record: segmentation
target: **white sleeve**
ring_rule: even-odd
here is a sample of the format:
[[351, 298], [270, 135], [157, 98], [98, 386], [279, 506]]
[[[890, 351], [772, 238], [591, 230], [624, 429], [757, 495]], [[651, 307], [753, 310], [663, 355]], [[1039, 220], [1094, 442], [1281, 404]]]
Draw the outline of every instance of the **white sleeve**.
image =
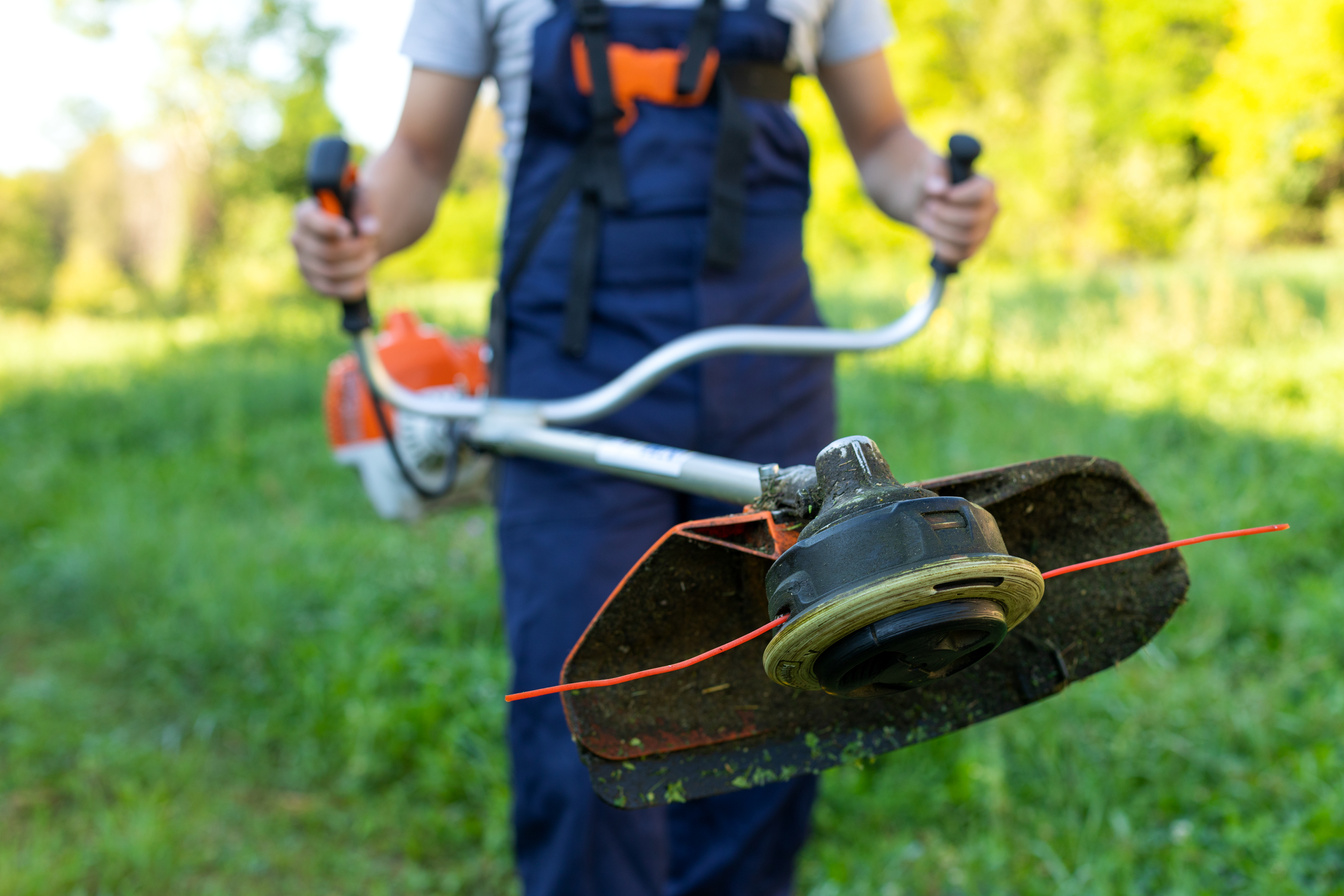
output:
[[821, 64], [835, 64], [855, 59], [880, 50], [896, 37], [896, 29], [886, 0], [835, 0], [822, 26], [821, 45], [818, 59]]
[[467, 78], [481, 78], [491, 73], [494, 62], [483, 0], [415, 0], [409, 23], [400, 50], [415, 66]]

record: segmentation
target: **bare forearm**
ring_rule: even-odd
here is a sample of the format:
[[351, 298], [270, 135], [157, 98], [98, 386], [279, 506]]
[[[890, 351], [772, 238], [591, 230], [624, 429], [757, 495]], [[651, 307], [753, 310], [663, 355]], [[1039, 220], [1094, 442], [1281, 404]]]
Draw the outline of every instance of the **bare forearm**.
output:
[[447, 185], [456, 153], [437, 164], [420, 156], [413, 145], [402, 139], [395, 138], [384, 152], [365, 166], [361, 173], [359, 215], [370, 215], [379, 222], [376, 240], [378, 258], [382, 258], [409, 246], [425, 234], [433, 223], [438, 203]]
[[480, 82], [441, 73], [417, 69], [412, 72], [410, 88], [396, 133], [388, 149], [366, 167], [363, 190], [366, 196], [361, 212], [370, 213], [379, 221], [378, 253], [381, 258], [408, 246], [424, 235], [433, 222], [438, 202], [447, 186]]
[[930, 151], [908, 126], [904, 110], [890, 86], [890, 76], [884, 59], [879, 53], [838, 65], [821, 66], [819, 79], [830, 100], [867, 194], [881, 210], [891, 217], [912, 224], [914, 212], [921, 198], [925, 174], [929, 167]]
[[909, 224], [916, 224], [916, 213], [925, 196], [928, 179], [942, 174], [945, 164], [903, 120], [889, 128], [860, 156], [855, 159], [865, 191], [875, 205], [891, 218]]

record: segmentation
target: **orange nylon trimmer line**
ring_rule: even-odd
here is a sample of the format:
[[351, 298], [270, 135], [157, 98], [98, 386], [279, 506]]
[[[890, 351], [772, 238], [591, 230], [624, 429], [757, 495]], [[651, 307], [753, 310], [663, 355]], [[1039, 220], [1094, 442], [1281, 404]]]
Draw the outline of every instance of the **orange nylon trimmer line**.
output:
[[1286, 523], [1204, 535], [1162, 544], [1067, 566], [1041, 574], [1044, 580], [1057, 576], [1166, 550], [1214, 540], [1232, 538], [1289, 529], [1290, 525]]
[[785, 614], [749, 633], [694, 657], [672, 664], [640, 671], [613, 678], [563, 684], [535, 690], [506, 695], [506, 702], [574, 690], [609, 686], [669, 672], [677, 671], [706, 660], [751, 640], [783, 624], [789, 617]]
[[[640, 671], [613, 678], [569, 683], [529, 691], [506, 695], [505, 700], [509, 702], [568, 691], [610, 686], [683, 669], [734, 648], [782, 625], [789, 617], [785, 614], [749, 633], [694, 657], [672, 664]], [[1291, 525], [1286, 523], [1210, 534], [1179, 540], [1061, 567], [1042, 574], [1043, 580], [1158, 552], [1209, 541], [1287, 530]]]

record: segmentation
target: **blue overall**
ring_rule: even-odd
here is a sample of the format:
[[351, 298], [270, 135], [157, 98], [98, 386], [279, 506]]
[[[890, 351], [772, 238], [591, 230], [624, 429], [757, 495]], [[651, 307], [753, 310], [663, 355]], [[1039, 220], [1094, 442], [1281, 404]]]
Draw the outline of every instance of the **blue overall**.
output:
[[[745, 175], [747, 198], [740, 260], [732, 271], [708, 271], [703, 264], [718, 115], [714, 95], [703, 106], [676, 108], [640, 102], [638, 120], [618, 144], [629, 205], [602, 218], [587, 351], [577, 358], [560, 350], [579, 202], [573, 197], [560, 209], [502, 300], [505, 385], [510, 397], [546, 399], [571, 396], [601, 385], [656, 348], [692, 330], [723, 324], [819, 325], [802, 256], [802, 218], [809, 200], [808, 145], [783, 104], [741, 99], [754, 128]], [[510, 703], [508, 734], [512, 757], [516, 860], [528, 896], [714, 894], [784, 896], [790, 889], [795, 855], [805, 841], [816, 784], [813, 777], [659, 809], [615, 810], [595, 798], [565, 722], [559, 696]], [[556, 684], [565, 658], [611, 590], [660, 535], [680, 521], [740, 511], [738, 507], [546, 462], [509, 458], [502, 465], [498, 497], [498, 530], [507, 636], [514, 663], [514, 691]], [[591, 426], [592, 430], [756, 462], [809, 463], [834, 434], [833, 392], [830, 360], [740, 356], [711, 360], [681, 371], [631, 406]], [[553, 183], [563, 172], [589, 130], [589, 100], [578, 92], [570, 58], [575, 13], [561, 0], [558, 11], [537, 28], [530, 111], [504, 238], [504, 269], [510, 271]], [[748, 9], [723, 12], [716, 43], [722, 58], [780, 63], [787, 48], [790, 26], [766, 13], [764, 0], [751, 0]], [[696, 10], [609, 6], [609, 40], [649, 49], [681, 46]]]

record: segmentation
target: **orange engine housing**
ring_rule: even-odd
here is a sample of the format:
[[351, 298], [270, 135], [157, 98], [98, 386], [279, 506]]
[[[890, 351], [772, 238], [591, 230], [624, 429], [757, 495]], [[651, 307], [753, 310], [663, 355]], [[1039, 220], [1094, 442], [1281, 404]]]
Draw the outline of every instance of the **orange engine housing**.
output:
[[[452, 387], [467, 395], [480, 395], [488, 388], [487, 345], [480, 339], [452, 340], [437, 328], [424, 324], [413, 311], [397, 310], [386, 315], [384, 331], [377, 337], [376, 344], [380, 359], [391, 376], [404, 387], [416, 391], [438, 387]], [[343, 448], [383, 439], [376, 417], [370, 392], [362, 377], [357, 358], [350, 351], [329, 364], [324, 404], [329, 443], [339, 457]], [[395, 431], [395, 409], [384, 405], [390, 427]]]
[[[451, 491], [429, 500], [407, 481], [393, 454], [394, 445], [405, 466], [413, 471], [428, 473], [444, 464], [443, 451], [452, 449], [451, 444], [438, 442], [433, 434], [444, 430], [429, 418], [407, 412], [399, 416], [389, 404], [383, 406], [394, 443], [389, 444], [379, 426], [372, 398], [356, 358], [353, 352], [341, 356], [329, 365], [324, 401], [325, 417], [329, 441], [337, 463], [355, 468], [375, 511], [385, 519], [415, 520], [434, 510], [489, 500], [489, 458], [465, 451], [459, 453]], [[391, 377], [412, 391], [452, 391], [469, 396], [482, 395], [488, 388], [487, 345], [480, 338], [455, 341], [411, 312], [400, 309], [387, 315], [385, 329], [376, 339], [378, 355]]]

